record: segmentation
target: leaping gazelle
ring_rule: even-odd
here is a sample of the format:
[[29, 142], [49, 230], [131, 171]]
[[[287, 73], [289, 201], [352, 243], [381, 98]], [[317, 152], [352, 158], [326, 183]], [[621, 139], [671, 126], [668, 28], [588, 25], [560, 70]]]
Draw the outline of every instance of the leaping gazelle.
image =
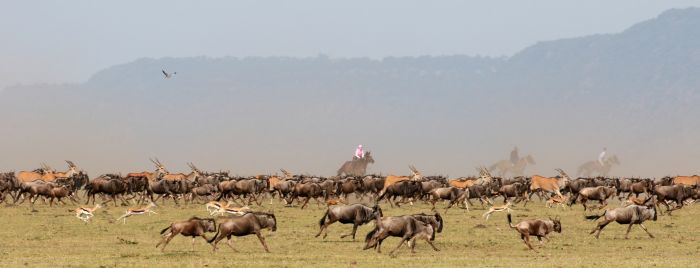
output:
[[512, 204], [509, 200], [505, 205], [499, 206], [493, 206], [486, 212], [481, 216], [488, 220], [491, 214], [495, 212], [501, 212], [505, 211], [509, 213], [510, 215], [511, 211], [510, 207]]
[[126, 223], [126, 218], [131, 216], [134, 215], [139, 215], [151, 213], [153, 214], [157, 214], [156, 212], [151, 209], [155, 207], [156, 207], [156, 203], [150, 202], [147, 206], [143, 207], [131, 208], [127, 209], [126, 213], [117, 219], [118, 222], [122, 218], [125, 225]]
[[76, 217], [86, 223], [94, 216], [93, 212], [100, 208], [101, 208], [101, 204], [98, 203], [98, 204], [93, 207], [94, 208], [84, 207], [80, 207], [75, 209]]

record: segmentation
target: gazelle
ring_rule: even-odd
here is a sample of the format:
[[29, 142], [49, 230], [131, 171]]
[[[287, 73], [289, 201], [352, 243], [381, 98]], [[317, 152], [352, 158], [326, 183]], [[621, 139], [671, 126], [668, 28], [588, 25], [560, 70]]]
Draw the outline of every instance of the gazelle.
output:
[[546, 201], [546, 207], [551, 208], [552, 206], [556, 206], [558, 208], [560, 205], [562, 208], [566, 208], [566, 203], [570, 197], [567, 195], [560, 196], [556, 195], [551, 197]]
[[495, 212], [501, 212], [505, 211], [509, 213], [510, 215], [511, 211], [510, 206], [513, 204], [509, 201], [506, 201], [508, 202], [504, 205], [498, 206], [493, 206], [489, 208], [490, 209], [481, 216], [488, 220], [491, 214]]
[[154, 202], [150, 202], [147, 206], [143, 207], [131, 208], [127, 209], [125, 214], [118, 218], [117, 221], [121, 220], [122, 218], [125, 225], [126, 223], [126, 218], [131, 216], [134, 215], [139, 215], [151, 213], [153, 214], [157, 214], [156, 212], [152, 210], [156, 205]]
[[228, 214], [239, 215], [243, 215], [248, 212], [249, 212], [253, 211], [247, 206], [240, 207], [236, 207], [230, 206], [234, 203], [232, 201], [228, 201], [226, 205], [222, 206], [219, 207], [218, 210], [211, 212], [211, 215], [217, 215], [222, 216], [228, 213]]
[[96, 204], [93, 208], [85, 207], [81, 207], [77, 208], [74, 210], [76, 213], [76, 217], [86, 223], [94, 216], [93, 212], [102, 207], [100, 203]]
[[219, 210], [223, 207], [227, 207], [234, 203], [231, 201], [227, 201], [229, 202], [225, 203], [222, 201], [209, 201], [205, 206], [210, 215], [213, 215]]

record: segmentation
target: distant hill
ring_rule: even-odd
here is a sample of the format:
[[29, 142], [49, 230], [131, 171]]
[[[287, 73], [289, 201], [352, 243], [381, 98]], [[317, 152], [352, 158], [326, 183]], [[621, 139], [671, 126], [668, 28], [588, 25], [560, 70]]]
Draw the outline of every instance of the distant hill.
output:
[[[505, 158], [515, 144], [525, 153], [533, 153], [538, 163], [530, 171], [551, 174], [556, 166], [572, 170], [581, 162], [593, 159], [604, 145], [620, 157], [622, 165], [613, 172], [619, 175], [660, 175], [698, 172], [700, 119], [700, 8], [671, 10], [619, 33], [540, 42], [506, 59], [462, 56], [336, 59], [322, 56], [310, 58], [145, 58], [101, 70], [83, 84], [10, 88], [0, 92], [0, 124], [6, 126], [0, 145], [10, 155], [0, 168], [31, 168], [40, 161], [58, 161], [69, 157], [98, 172], [150, 168], [146, 158], [156, 156], [182, 170], [187, 160], [209, 169], [225, 168], [244, 174], [277, 170], [281, 168], [329, 175], [350, 155], [356, 143], [364, 143], [376, 153], [377, 164], [369, 169], [376, 172], [406, 173], [406, 164], [413, 164], [427, 172], [457, 175], [473, 173], [473, 167]], [[178, 73], [173, 79], [162, 79], [161, 68]]]

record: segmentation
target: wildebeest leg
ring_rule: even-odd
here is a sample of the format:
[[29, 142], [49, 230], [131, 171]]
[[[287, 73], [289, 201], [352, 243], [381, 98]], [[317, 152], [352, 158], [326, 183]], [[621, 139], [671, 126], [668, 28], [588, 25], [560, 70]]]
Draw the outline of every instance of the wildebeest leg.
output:
[[587, 200], [584, 196], [583, 198], [582, 196], [581, 203], [584, 209], [584, 213], [587, 209]]
[[353, 223], [353, 229], [351, 234], [340, 235], [342, 236], [339, 238], [344, 238], [348, 236], [352, 235], [353, 238], [353, 242], [355, 240], [355, 236], [357, 228], [358, 228], [358, 224], [357, 223]]
[[394, 255], [394, 251], [395, 253], [404, 243], [410, 239], [410, 237], [408, 237], [404, 236], [397, 247], [389, 253], [391, 254], [389, 255]]
[[644, 225], [640, 223], [639, 225], [651, 238], [655, 238], [647, 229]]
[[521, 234], [521, 238], [531, 251], [532, 250], [533, 250], [537, 252], [538, 251], [534, 249], [530, 243], [530, 239], [528, 238], [530, 238], [528, 234]]
[[256, 235], [259, 239], [264, 248], [267, 253], [271, 253], [270, 252], [267, 245], [265, 240], [260, 231], [259, 230], [256, 234]]
[[591, 234], [595, 233], [597, 230], [596, 236], [595, 234], [596, 239], [598, 239], [600, 234], [607, 224], [608, 225], [611, 221], [609, 220], [605, 220], [599, 223], [598, 223], [597, 227], [593, 229], [590, 233]]
[[240, 252], [236, 250], [233, 246], [231, 236], [228, 236], [228, 238], [226, 244], [235, 252]]
[[156, 247], [162, 243], [163, 243], [163, 245], [161, 249], [162, 252], [164, 252], [164, 250], [167, 245], [173, 237], [177, 235], [177, 233], [173, 232], [172, 232], [165, 237], [164, 237], [162, 241], [157, 244]]
[[625, 234], [625, 239], [630, 239], [628, 238], [629, 232], [630, 232], [633, 225], [633, 223], [630, 223], [628, 226], [627, 230]]
[[306, 197], [306, 198], [302, 206], [301, 205], [301, 209], [305, 209], [304, 208], [308, 203], [311, 198], [312, 197]]
[[435, 246], [430, 239], [426, 237], [425, 240], [435, 251], [440, 251], [439, 249], [435, 247]]

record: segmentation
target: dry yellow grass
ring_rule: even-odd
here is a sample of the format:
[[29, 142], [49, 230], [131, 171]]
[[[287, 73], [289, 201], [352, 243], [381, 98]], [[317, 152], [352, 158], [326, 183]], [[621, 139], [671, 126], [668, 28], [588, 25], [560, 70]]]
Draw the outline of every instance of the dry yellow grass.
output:
[[[540, 248], [540, 253], [528, 251], [515, 232], [507, 227], [505, 213], [495, 213], [488, 222], [481, 218], [482, 210], [474, 210], [468, 213], [455, 208], [445, 215], [445, 231], [437, 236], [436, 245], [442, 251], [436, 252], [423, 242], [418, 242], [416, 255], [412, 255], [405, 246], [394, 258], [387, 254], [398, 242], [398, 238], [388, 238], [383, 247], [385, 253], [378, 254], [371, 250], [362, 251], [364, 236], [373, 225], [362, 226], [358, 231], [358, 242], [339, 238], [340, 234], [351, 231], [351, 225], [332, 224], [327, 240], [313, 237], [318, 230], [318, 221], [326, 208], [317, 208], [315, 204], [302, 211], [297, 207], [287, 208], [275, 201], [274, 205], [256, 209], [265, 211], [273, 208], [278, 218], [278, 229], [276, 233], [265, 232], [272, 253], [265, 253], [255, 236], [235, 238], [234, 246], [241, 252], [236, 254], [223, 244], [215, 254], [201, 238], [196, 241], [195, 251], [191, 251], [191, 239], [180, 236], [173, 239], [164, 253], [154, 247], [160, 238], [159, 231], [167, 226], [171, 221], [185, 219], [193, 215], [207, 216], [204, 205], [193, 205], [177, 208], [171, 203], [156, 208], [158, 215], [129, 217], [126, 225], [113, 221], [125, 211], [124, 207], [109, 206], [97, 212], [91, 223], [85, 224], [68, 211], [76, 206], [49, 207], [45, 205], [37, 205], [37, 212], [31, 212], [27, 205], [0, 208], [2, 266], [13, 267], [27, 266], [118, 267], [203, 267], [235, 266], [248, 267], [403, 267], [511, 267], [515, 266], [550, 267], [633, 267], [637, 266], [688, 267], [697, 265], [697, 253], [700, 249], [698, 240], [700, 207], [691, 206], [675, 212], [673, 216], [661, 216], [657, 222], [648, 222], [647, 228], [658, 237], [653, 240], [637, 227], [633, 228], [629, 241], [624, 239], [625, 226], [610, 224], [597, 240], [587, 234], [596, 224], [583, 219], [580, 204], [569, 210], [545, 208], [543, 202], [532, 203], [525, 209], [519, 205], [514, 207], [514, 220], [561, 215], [564, 233], [552, 235], [550, 243]], [[386, 216], [430, 211], [428, 205], [418, 203], [412, 207], [393, 208], [382, 204]]]

